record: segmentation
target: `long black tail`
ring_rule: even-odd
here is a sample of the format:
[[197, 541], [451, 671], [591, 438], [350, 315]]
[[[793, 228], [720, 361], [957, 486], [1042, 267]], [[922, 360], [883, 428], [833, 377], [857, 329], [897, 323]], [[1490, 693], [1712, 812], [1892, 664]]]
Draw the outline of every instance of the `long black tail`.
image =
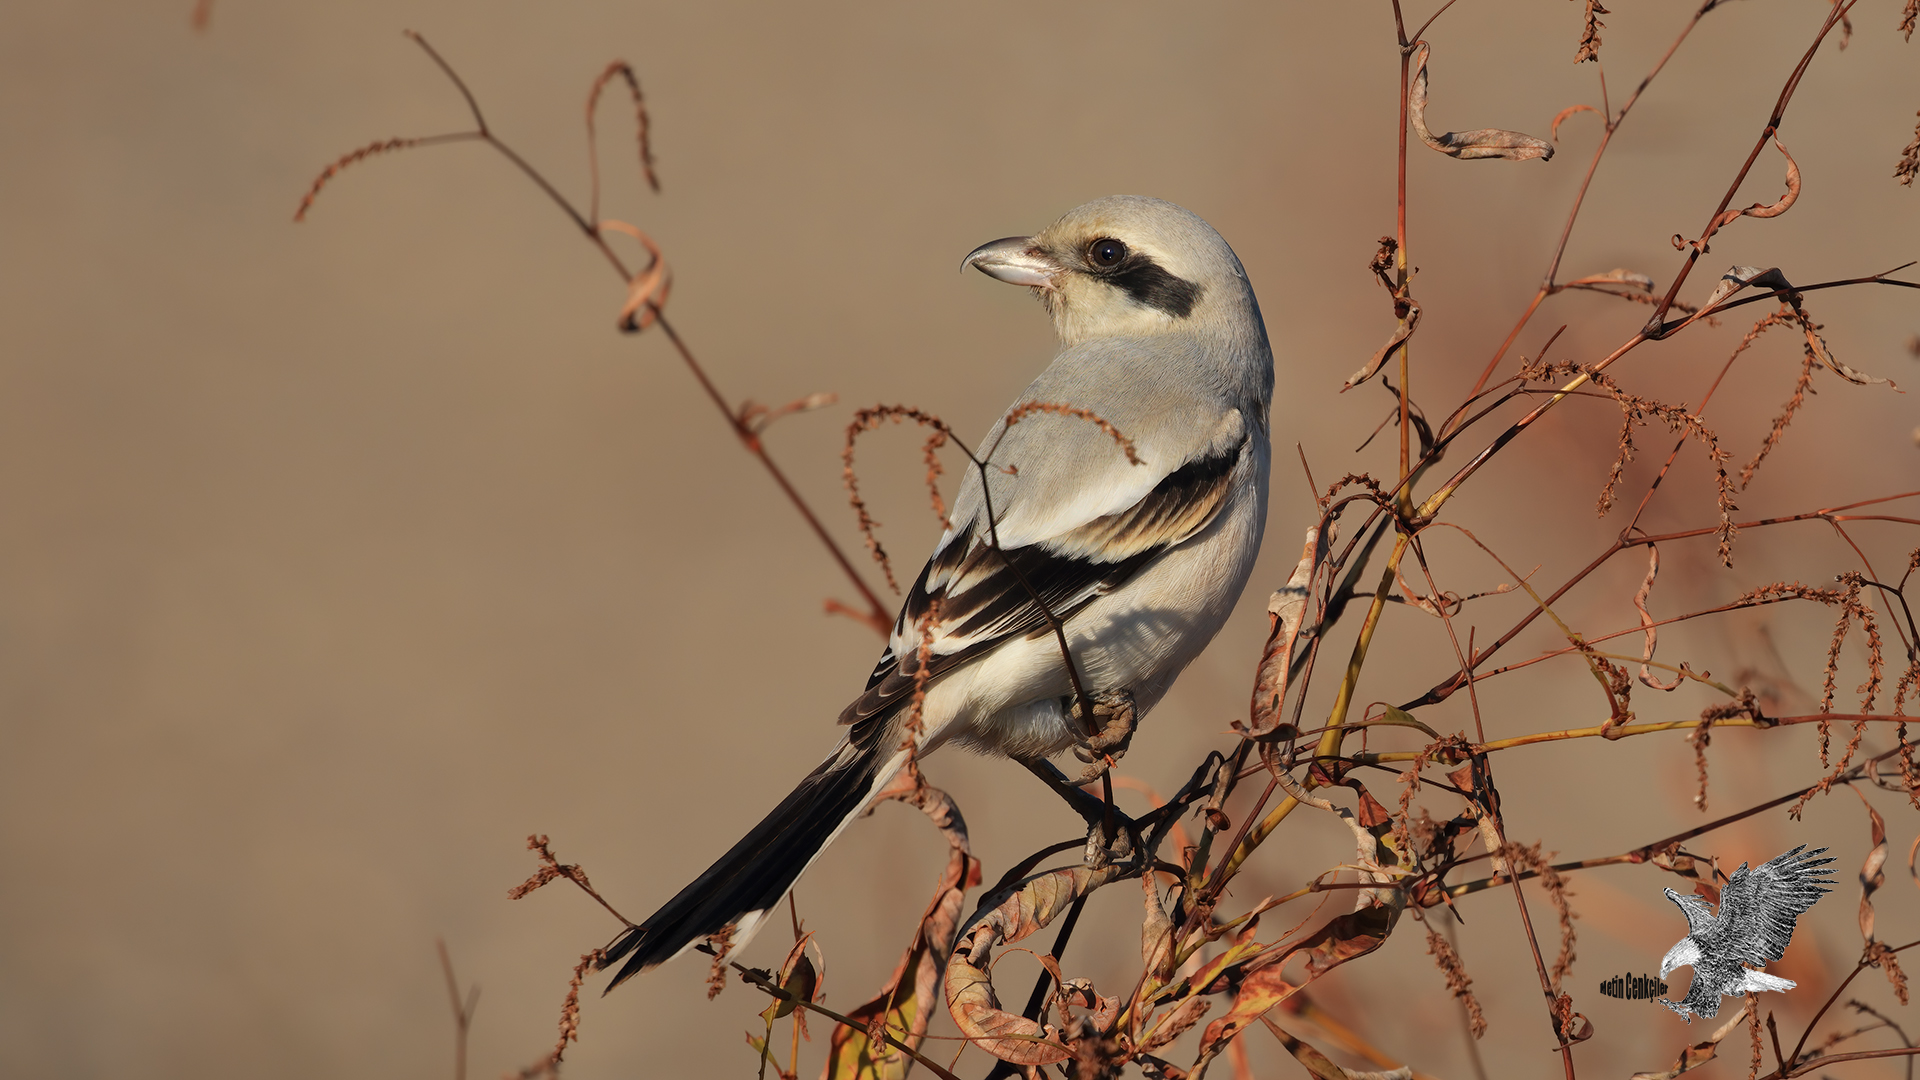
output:
[[813, 771], [776, 808], [702, 874], [638, 926], [630, 928], [612, 943], [597, 966], [602, 969], [628, 958], [606, 990], [677, 955], [687, 947], [751, 916], [755, 928], [837, 833], [865, 804], [894, 748], [874, 739], [865, 748], [845, 747]]

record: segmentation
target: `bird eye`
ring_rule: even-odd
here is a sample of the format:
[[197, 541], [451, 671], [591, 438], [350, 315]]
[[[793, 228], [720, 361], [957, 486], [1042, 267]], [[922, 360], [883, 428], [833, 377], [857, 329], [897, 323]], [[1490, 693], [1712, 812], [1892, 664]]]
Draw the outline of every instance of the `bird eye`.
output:
[[1128, 248], [1123, 242], [1112, 238], [1101, 238], [1093, 242], [1088, 249], [1087, 257], [1094, 266], [1104, 269], [1115, 267], [1128, 256]]

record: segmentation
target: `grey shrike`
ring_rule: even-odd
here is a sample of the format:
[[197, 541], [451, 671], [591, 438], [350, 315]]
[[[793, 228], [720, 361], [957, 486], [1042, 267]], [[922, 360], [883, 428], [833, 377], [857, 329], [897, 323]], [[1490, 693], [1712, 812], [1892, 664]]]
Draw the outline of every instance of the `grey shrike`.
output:
[[[926, 755], [949, 741], [1035, 766], [1066, 748], [1090, 746], [1074, 710], [1070, 678], [1046, 613], [1059, 618], [1084, 689], [1125, 731], [1093, 749], [1123, 749], [1134, 719], [1148, 711], [1221, 628], [1249, 579], [1267, 514], [1273, 359], [1255, 296], [1235, 252], [1204, 220], [1171, 202], [1119, 195], [1081, 205], [1035, 236], [1002, 239], [976, 248], [961, 264], [1039, 293], [1062, 344], [1060, 353], [1010, 408], [1037, 401], [1092, 411], [1133, 442], [1139, 463], [1131, 463], [1109, 434], [1083, 418], [1039, 411], [995, 426], [979, 444], [991, 467], [966, 473], [947, 529], [910, 590], [867, 687], [838, 718], [850, 728], [830, 755], [733, 848], [646, 920], [614, 941], [599, 967], [626, 960], [608, 989], [729, 928], [731, 949], [744, 944], [819, 854], [909, 760], [908, 721], [917, 682], [925, 688], [914, 754]], [[928, 673], [916, 681], [925, 639]]]

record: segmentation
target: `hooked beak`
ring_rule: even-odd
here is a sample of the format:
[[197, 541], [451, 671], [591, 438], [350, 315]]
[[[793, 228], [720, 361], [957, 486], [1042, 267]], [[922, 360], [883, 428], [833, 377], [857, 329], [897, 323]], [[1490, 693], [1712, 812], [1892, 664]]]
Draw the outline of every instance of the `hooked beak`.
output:
[[1065, 270], [1037, 246], [1033, 237], [1017, 236], [993, 241], [976, 248], [963, 259], [961, 269], [971, 266], [996, 279], [1008, 283], [1044, 289], [1052, 288], [1053, 278]]

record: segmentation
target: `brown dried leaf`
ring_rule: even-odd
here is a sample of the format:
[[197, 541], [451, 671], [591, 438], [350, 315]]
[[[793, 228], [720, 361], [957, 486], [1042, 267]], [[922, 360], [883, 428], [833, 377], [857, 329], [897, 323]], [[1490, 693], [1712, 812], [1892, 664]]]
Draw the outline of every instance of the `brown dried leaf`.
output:
[[1015, 943], [1046, 927], [1078, 898], [1115, 879], [1123, 870], [1122, 865], [1114, 864], [1097, 868], [1078, 866], [1036, 875], [1016, 884], [1009, 893], [996, 900], [996, 894], [983, 898], [982, 906], [992, 902], [992, 908], [977, 913], [963, 930], [974, 959], [980, 959], [980, 951], [996, 943]]
[[[1270, 632], [1257, 674], [1249, 723], [1242, 731], [1243, 736], [1254, 738], [1270, 735], [1278, 728], [1288, 685], [1291, 660], [1304, 619], [1314, 577], [1334, 537], [1335, 529], [1330, 525], [1323, 539], [1317, 526], [1308, 529], [1300, 558], [1286, 585], [1273, 593], [1268, 605]], [[1239, 721], [1233, 721], [1235, 728], [1241, 728]]]
[[1150, 1052], [1171, 1043], [1193, 1027], [1211, 1008], [1212, 1002], [1208, 998], [1196, 995], [1187, 999], [1160, 1020], [1157, 1026], [1140, 1044], [1141, 1052]]
[[629, 282], [628, 295], [618, 315], [617, 326], [622, 332], [635, 333], [645, 329], [655, 321], [664, 307], [671, 289], [671, 274], [656, 243], [645, 233], [628, 222], [605, 218], [598, 223], [599, 230], [620, 232], [637, 240], [649, 252], [650, 262], [645, 269], [637, 272]]
[[1816, 332], [1822, 327], [1814, 322], [1797, 303], [1794, 308], [1795, 321], [1801, 326], [1806, 339], [1805, 350], [1809, 359], [1820, 364], [1847, 381], [1856, 385], [1883, 384], [1897, 390], [1897, 386], [1888, 379], [1874, 376], [1858, 371], [1839, 361], [1833, 355], [1823, 337]]
[[1797, 164], [1776, 135], [1773, 140], [1776, 147], [1787, 160], [1786, 182], [1788, 191], [1773, 204], [1755, 204], [1743, 209], [1728, 209], [1718, 217], [1709, 233], [1716, 231], [1740, 217], [1771, 218], [1785, 213], [1796, 201], [1801, 191], [1802, 181]]
[[1856, 787], [1855, 792], [1860, 798], [1870, 817], [1871, 838], [1872, 846], [1864, 861], [1859, 877], [1862, 889], [1858, 917], [1864, 942], [1871, 944], [1875, 939], [1875, 913], [1871, 900], [1871, 895], [1885, 884], [1884, 866], [1888, 853], [1885, 825], [1881, 816]]
[[1306, 951], [1308, 972], [1312, 978], [1317, 978], [1336, 967], [1378, 949], [1385, 941], [1397, 920], [1399, 911], [1392, 907], [1375, 905], [1362, 908], [1335, 918], [1320, 930], [1290, 951]]
[[1414, 333], [1421, 316], [1421, 307], [1409, 299], [1407, 303], [1407, 314], [1385, 344], [1359, 369], [1352, 374], [1340, 389], [1342, 393], [1367, 380], [1377, 373], [1391, 354]]
[[1244, 1029], [1301, 988], [1286, 981], [1282, 974], [1283, 961], [1260, 968], [1244, 980], [1228, 1014], [1211, 1022], [1206, 1028], [1201, 1040], [1202, 1049], [1198, 1060], [1210, 1060]]
[[1116, 863], [1097, 868], [1082, 866], [1034, 875], [998, 894], [990, 894], [962, 932], [961, 940], [949, 959], [944, 980], [948, 1010], [957, 1026], [970, 1040], [1000, 1059], [1018, 1064], [1045, 1064], [1064, 1060], [1072, 1054], [1056, 1037], [1056, 1031], [1001, 1009], [989, 977], [991, 947], [997, 942], [1014, 943], [1045, 927], [1077, 899], [1120, 876], [1124, 866]]
[[1161, 901], [1151, 872], [1141, 876], [1145, 912], [1141, 932], [1141, 947], [1144, 970], [1157, 985], [1163, 985], [1171, 976], [1174, 964], [1174, 926]]
[[760, 1016], [769, 1022], [788, 1016], [798, 1007], [798, 1002], [812, 1002], [818, 982], [818, 972], [806, 952], [813, 935], [808, 933], [795, 943], [781, 967], [778, 978], [779, 985], [791, 998], [775, 998]]
[[964, 950], [950, 957], [945, 979], [948, 1009], [959, 1030], [974, 1044], [999, 1059], [1020, 1065], [1042, 1065], [1063, 1061], [1072, 1056], [1069, 1049], [1057, 1041], [1055, 1029], [1001, 1009], [986, 972], [969, 961]]
[[1500, 129], [1479, 129], [1435, 135], [1428, 128], [1425, 118], [1428, 96], [1427, 63], [1432, 49], [1424, 42], [1419, 42], [1413, 61], [1414, 68], [1409, 92], [1408, 117], [1414, 131], [1427, 146], [1446, 155], [1464, 160], [1496, 158], [1509, 160], [1550, 159], [1554, 152], [1553, 144], [1519, 132]]
[[1744, 1008], [1715, 1030], [1707, 1040], [1683, 1048], [1673, 1068], [1659, 1073], [1648, 1072], [1635, 1074], [1630, 1080], [1671, 1080], [1687, 1072], [1694, 1070], [1714, 1059], [1718, 1044], [1735, 1029], [1744, 1023], [1753, 1006], [1750, 999]]
[[736, 415], [742, 427], [754, 434], [759, 434], [773, 423], [786, 417], [816, 410], [836, 404], [839, 400], [836, 392], [824, 391], [809, 394], [780, 406], [770, 408], [749, 400], [743, 403]]
[[1187, 980], [1194, 993], [1199, 994], [1218, 992], [1214, 984], [1228, 968], [1236, 966], [1263, 951], [1264, 946], [1253, 939], [1259, 924], [1259, 914], [1255, 915], [1249, 919], [1236, 936], [1232, 944], [1218, 956], [1200, 966]]
[[1653, 659], [1657, 645], [1657, 626], [1647, 609], [1647, 604], [1658, 573], [1659, 563], [1657, 546], [1649, 543], [1649, 566], [1641, 587], [1635, 594], [1633, 602], [1639, 614], [1645, 637], [1643, 657], [1639, 673], [1641, 682], [1651, 688], [1664, 691], [1672, 691], [1682, 683], [1684, 676], [1677, 673], [1669, 683], [1663, 683], [1653, 676], [1648, 665]]
[[1703, 317], [1742, 288], [1752, 285], [1774, 288], [1791, 288], [1778, 268], [1763, 269], [1741, 265], [1733, 265], [1719, 280], [1703, 305], [1688, 321]]

